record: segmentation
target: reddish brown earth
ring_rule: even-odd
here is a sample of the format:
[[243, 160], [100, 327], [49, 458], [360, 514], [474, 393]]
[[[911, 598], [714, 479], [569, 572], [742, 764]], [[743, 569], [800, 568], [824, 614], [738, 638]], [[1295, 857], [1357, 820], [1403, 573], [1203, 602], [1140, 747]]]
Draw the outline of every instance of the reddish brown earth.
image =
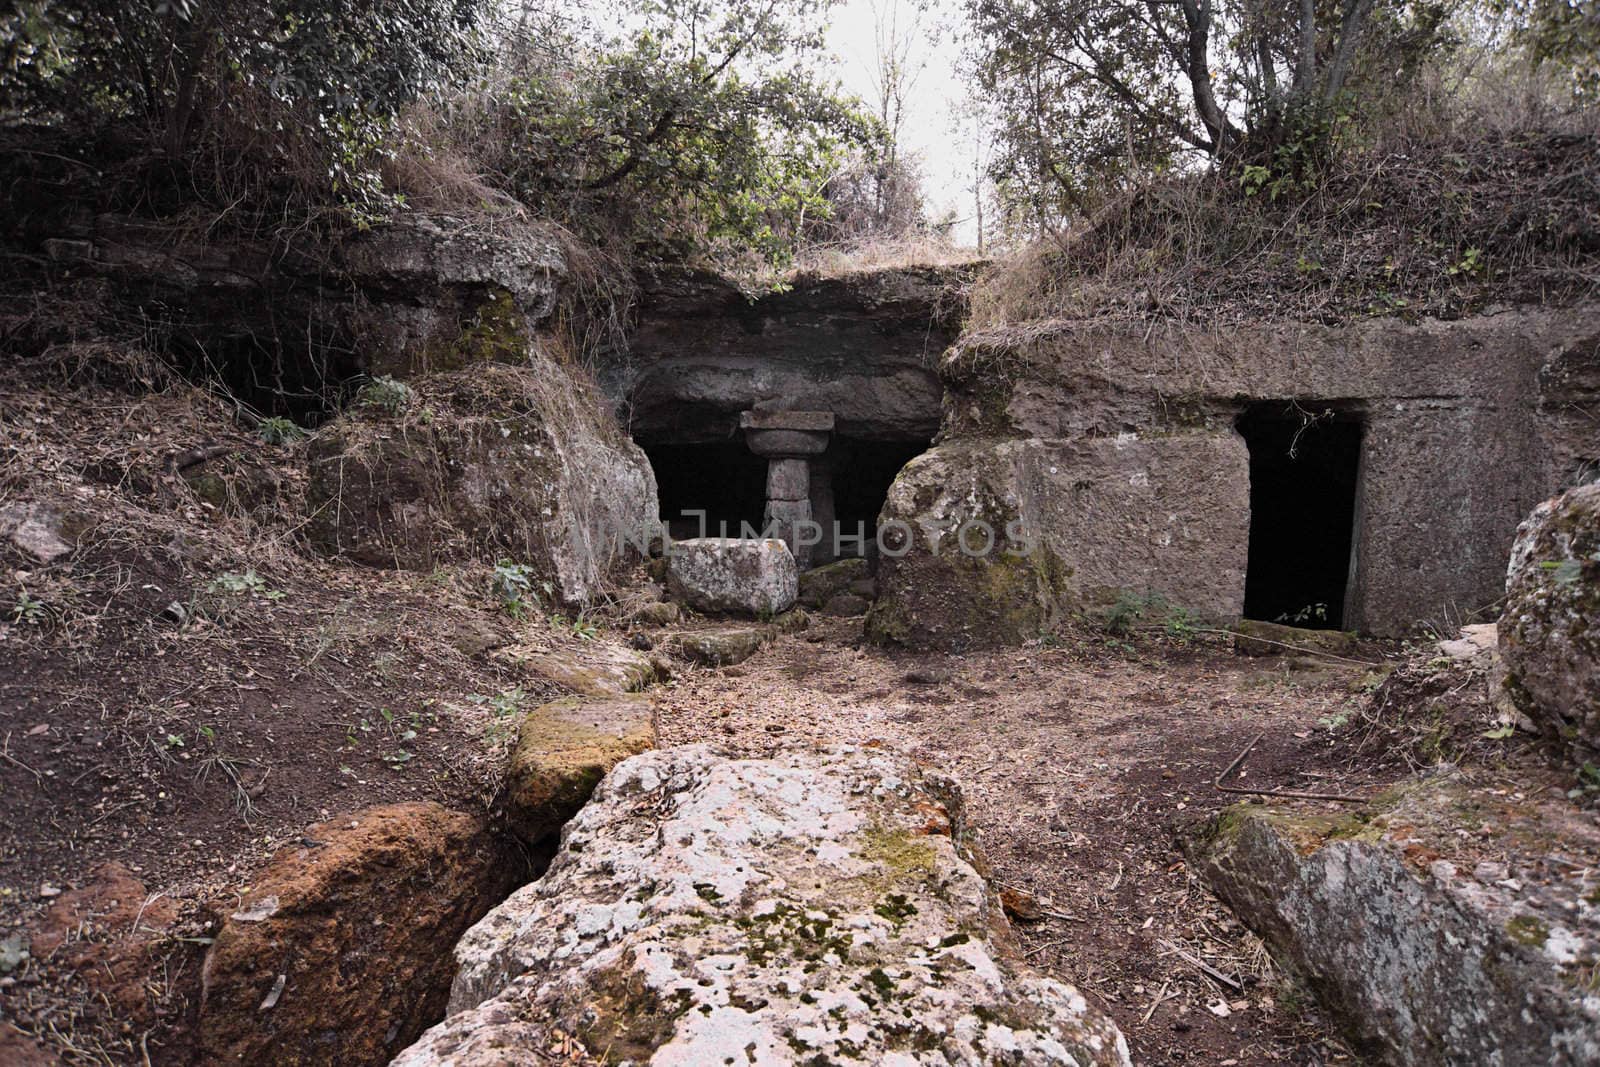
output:
[[[20, 1062], [31, 1036], [68, 1064], [190, 1062], [205, 950], [275, 851], [298, 848], [310, 825], [382, 804], [425, 800], [480, 817], [491, 815], [517, 712], [561, 691], [506, 656], [504, 650], [577, 644], [539, 619], [512, 620], [494, 602], [485, 566], [409, 574], [332, 564], [308, 553], [297, 537], [300, 446], [271, 446], [233, 422], [230, 409], [201, 391], [177, 384], [126, 391], [75, 365], [0, 369], [0, 504], [46, 500], [66, 515], [76, 550], [46, 565], [0, 539], [0, 1021], [0, 1063]], [[203, 499], [178, 465], [204, 453], [203, 471], [267, 470], [276, 495], [252, 511]]]

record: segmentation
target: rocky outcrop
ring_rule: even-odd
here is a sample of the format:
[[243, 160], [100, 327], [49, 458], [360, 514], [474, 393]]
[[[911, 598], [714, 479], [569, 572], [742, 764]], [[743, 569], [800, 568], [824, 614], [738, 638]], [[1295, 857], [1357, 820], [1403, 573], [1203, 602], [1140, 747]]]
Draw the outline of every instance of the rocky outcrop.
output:
[[1600, 487], [1599, 483], [1577, 488], [1538, 506], [1518, 531], [1508, 571], [1505, 611], [1498, 630], [1500, 648], [1509, 672], [1508, 689], [1522, 712], [1571, 747], [1580, 763], [1600, 753]]
[[35, 563], [47, 564], [55, 562], [73, 550], [72, 537], [67, 519], [58, 511], [40, 503], [30, 502], [13, 502], [0, 506], [0, 539]]
[[508, 768], [505, 804], [508, 824], [526, 843], [538, 843], [551, 835], [583, 807], [605, 774], [616, 764], [655, 746], [657, 738], [654, 709], [648, 698], [636, 695], [617, 695], [606, 697], [572, 697], [550, 702], [525, 715]]
[[1600, 1003], [1590, 981], [1600, 956], [1600, 834], [1591, 817], [1561, 799], [1525, 800], [1458, 774], [1398, 788], [1356, 813], [1333, 815], [1279, 807], [1239, 805], [1221, 814], [1187, 845], [1191, 859], [1218, 895], [1308, 983], [1360, 1052], [1381, 1062], [1411, 1065], [1543, 1064], [1568, 1067], [1600, 1061]]
[[994, 894], [962, 854], [960, 807], [952, 782], [878, 749], [792, 750], [764, 760], [730, 759], [703, 745], [649, 753], [620, 764], [564, 832], [561, 850], [545, 877], [519, 890], [461, 939], [449, 1017], [394, 1061], [402, 1067], [454, 1064], [533, 1065], [558, 1046], [573, 1060], [659, 1064], [856, 1062], [890, 1064], [1128, 1064], [1127, 1046], [1113, 1024], [1067, 985], [1031, 974], [1020, 959]]
[[647, 461], [570, 369], [556, 365], [537, 348], [529, 348], [521, 367], [490, 363], [410, 381], [406, 388], [361, 403], [320, 431], [308, 451], [308, 534], [316, 548], [370, 565], [422, 570], [450, 560], [508, 558], [533, 569], [535, 587], [546, 585], [557, 600], [585, 603], [609, 572], [628, 555], [628, 540], [656, 520], [655, 482]]
[[630, 426], [639, 440], [681, 443], [726, 440], [737, 429], [740, 412], [765, 407], [834, 412], [836, 434], [853, 439], [927, 441], [939, 426], [941, 390], [933, 369], [936, 358], [956, 336], [964, 305], [962, 290], [973, 268], [904, 268], [829, 279], [800, 277], [784, 292], [747, 295], [728, 280], [703, 272], [669, 270], [645, 280], [628, 356], [601, 371], [607, 394], [630, 411]]
[[1244, 445], [1238, 438], [1196, 433], [1145, 440], [1131, 434], [1126, 438], [1051, 443], [1033, 439], [952, 440], [911, 461], [894, 482], [880, 518], [879, 598], [868, 620], [868, 633], [879, 640], [918, 647], [957, 647], [1020, 643], [1048, 629], [1066, 612], [1110, 604], [1125, 590], [1162, 595], [1175, 604], [1203, 604], [1209, 617], [1236, 615], [1242, 606], [1243, 559], [1234, 560], [1231, 548], [1248, 537], [1248, 472]]
[[343, 329], [350, 336], [368, 374], [407, 377], [489, 361], [521, 363], [527, 359], [529, 343], [558, 306], [569, 276], [565, 250], [553, 227], [505, 218], [489, 224], [443, 216], [413, 215], [356, 236], [339, 247], [336, 258], [337, 273], [362, 296], [342, 312]]
[[776, 539], [696, 538], [672, 543], [667, 554], [667, 587], [673, 598], [696, 610], [709, 613], [730, 613], [754, 616], [774, 616], [793, 607], [798, 596], [798, 572], [795, 560], [785, 543]]
[[[1247, 415], [1361, 422], [1353, 543], [1340, 627], [1396, 636], [1446, 603], [1469, 608], [1497, 601], [1504, 580], [1505, 547], [1528, 508], [1592, 463], [1600, 308], [1513, 310], [1456, 322], [1373, 320], [1338, 326], [1279, 323], [1223, 333], [1151, 323], [1044, 322], [966, 335], [938, 363], [946, 399], [938, 446], [903, 470], [882, 517], [904, 521], [916, 534], [903, 556], [883, 559], [874, 633], [885, 639], [948, 645], [985, 631], [1006, 642], [1026, 638], [1056, 614], [1130, 597], [1159, 597], [1196, 615], [1222, 620], [1242, 613], [1250, 536], [1251, 455], [1235, 424]], [[994, 510], [1017, 521], [1050, 553], [1030, 574], [947, 559], [930, 538]]]
[[408, 803], [370, 809], [314, 827], [277, 853], [221, 928], [203, 964], [199, 1035], [203, 1062], [219, 1064], [383, 1064], [443, 1013], [454, 968], [448, 948], [512, 888], [523, 868], [479, 818], [429, 803]]

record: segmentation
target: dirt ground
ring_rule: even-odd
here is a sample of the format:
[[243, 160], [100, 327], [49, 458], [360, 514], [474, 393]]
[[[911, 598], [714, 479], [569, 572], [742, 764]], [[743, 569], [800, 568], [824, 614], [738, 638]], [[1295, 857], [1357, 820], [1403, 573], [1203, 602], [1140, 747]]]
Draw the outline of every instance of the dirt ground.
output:
[[1180, 829], [1239, 798], [1215, 790], [1214, 779], [1258, 732], [1265, 732], [1235, 781], [1243, 786], [1333, 793], [1368, 791], [1365, 772], [1347, 767], [1335, 735], [1354, 716], [1375, 679], [1359, 666], [1292, 672], [1283, 659], [1238, 657], [1219, 639], [1120, 641], [1089, 635], [1059, 647], [1040, 646], [951, 656], [887, 652], [862, 642], [860, 620], [816, 619], [809, 631], [786, 637], [737, 668], [682, 673], [659, 697], [663, 745], [713, 740], [756, 755], [793, 740], [884, 743], [954, 773], [963, 784], [971, 824], [1000, 884], [1035, 897], [1040, 915], [1015, 923], [1032, 964], [1073, 984], [1108, 1011], [1127, 1035], [1137, 1064], [1332, 1064], [1356, 1062], [1294, 985], [1276, 973], [1264, 949], [1190, 873], [1174, 843]]
[[[407, 574], [339, 565], [310, 555], [297, 543], [299, 455], [239, 428], [214, 398], [181, 385], [154, 392], [109, 385], [73, 370], [43, 382], [0, 374], [0, 504], [47, 499], [70, 512], [80, 549], [46, 566], [0, 544], [0, 1063], [27, 1062], [17, 1026], [72, 1064], [183, 1062], [208, 940], [270, 854], [316, 821], [378, 803], [425, 798], [488, 814], [516, 715], [558, 691], [506, 653], [558, 645], [580, 650], [595, 630], [543, 616], [509, 619], [489, 595], [489, 568], [475, 564]], [[1349, 1058], [1258, 945], [1190, 875], [1174, 846], [1175, 830], [1232, 800], [1211, 782], [1257, 732], [1264, 732], [1240, 779], [1267, 787], [1361, 792], [1372, 784], [1345, 766], [1336, 735], [1373, 684], [1360, 667], [1298, 672], [1279, 659], [1241, 659], [1219, 640], [1070, 634], [1054, 645], [949, 656], [889, 652], [861, 644], [861, 621], [820, 618], [739, 666], [713, 671], [680, 666], [656, 695], [665, 744], [714, 739], [753, 753], [795, 740], [884, 742], [957, 774], [980, 845], [1020, 908], [1019, 931], [1031, 961], [1101, 1002], [1128, 1035], [1138, 1064], [1349, 1063]], [[216, 470], [261, 499], [207, 501], [193, 471]], [[623, 639], [597, 616], [599, 639]]]

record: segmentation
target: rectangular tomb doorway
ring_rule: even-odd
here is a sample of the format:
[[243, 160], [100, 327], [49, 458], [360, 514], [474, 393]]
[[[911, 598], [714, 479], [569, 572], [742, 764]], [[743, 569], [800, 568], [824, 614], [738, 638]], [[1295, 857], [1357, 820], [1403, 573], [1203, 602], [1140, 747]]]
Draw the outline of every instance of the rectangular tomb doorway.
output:
[[1345, 614], [1353, 572], [1353, 557], [1363, 426], [1359, 413], [1318, 404], [1276, 402], [1251, 406], [1236, 422], [1249, 450], [1251, 508], [1244, 617], [1309, 628], [1347, 629]]

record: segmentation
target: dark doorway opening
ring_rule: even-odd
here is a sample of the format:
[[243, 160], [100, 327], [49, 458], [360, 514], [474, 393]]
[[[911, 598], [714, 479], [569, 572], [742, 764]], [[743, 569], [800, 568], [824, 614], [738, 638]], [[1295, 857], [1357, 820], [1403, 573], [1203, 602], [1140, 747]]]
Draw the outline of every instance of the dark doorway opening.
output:
[[[824, 457], [831, 482], [833, 514], [841, 536], [841, 555], [871, 555], [877, 532], [877, 520], [886, 500], [888, 490], [901, 469], [912, 459], [928, 449], [928, 442], [873, 441], [836, 437]], [[814, 475], [814, 507], [819, 502]], [[832, 530], [825, 530], [825, 538], [831, 538]], [[855, 540], [859, 531], [863, 537], [860, 543]]]
[[1251, 513], [1244, 613], [1249, 618], [1311, 628], [1344, 628], [1345, 597], [1349, 586], [1363, 425], [1357, 413], [1274, 402], [1250, 408], [1236, 423], [1249, 448]]
[[761, 530], [765, 503], [767, 460], [750, 452], [742, 440], [727, 443], [643, 446], [654, 472], [657, 484], [661, 516], [674, 540], [693, 538], [701, 533], [700, 519], [687, 513], [701, 511], [706, 512], [704, 531], [708, 536], [739, 537], [742, 523], [748, 523], [752, 530]]

